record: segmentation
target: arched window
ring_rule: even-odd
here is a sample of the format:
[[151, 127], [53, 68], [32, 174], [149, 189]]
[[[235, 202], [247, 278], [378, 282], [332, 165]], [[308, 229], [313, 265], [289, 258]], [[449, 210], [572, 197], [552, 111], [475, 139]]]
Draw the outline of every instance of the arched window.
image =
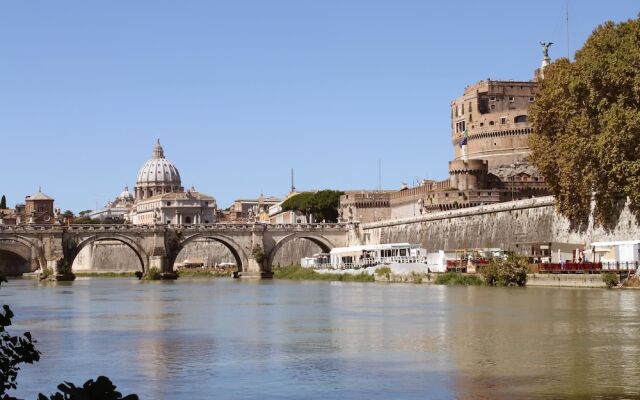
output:
[[528, 121], [527, 116], [528, 115], [519, 115], [515, 117], [514, 120], [515, 123], [526, 123]]

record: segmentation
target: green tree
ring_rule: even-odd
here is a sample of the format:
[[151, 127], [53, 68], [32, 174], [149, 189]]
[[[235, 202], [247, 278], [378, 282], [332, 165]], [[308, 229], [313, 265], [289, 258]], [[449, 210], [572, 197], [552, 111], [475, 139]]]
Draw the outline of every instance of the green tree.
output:
[[496, 257], [491, 260], [488, 265], [482, 267], [481, 272], [487, 285], [494, 286], [526, 286], [528, 267], [528, 257], [512, 253], [508, 253], [505, 258]]
[[61, 215], [64, 217], [70, 218], [74, 217], [74, 213], [70, 210], [65, 210], [63, 214]]
[[[535, 104], [529, 109], [534, 131], [529, 142], [532, 152], [530, 160], [544, 176], [555, 198], [558, 211], [570, 219], [575, 226], [584, 227], [592, 213], [597, 224], [608, 226], [615, 218], [628, 198], [630, 208], [640, 218], [640, 94], [640, 23], [637, 18], [617, 24], [608, 22], [598, 27], [575, 56], [574, 63], [562, 57], [545, 69]], [[596, 206], [591, 210], [592, 195]]]
[[291, 197], [281, 204], [284, 211], [298, 211], [306, 215], [313, 215], [315, 221], [336, 222], [338, 218], [339, 197], [345, 192], [333, 190], [323, 190], [316, 192], [303, 192]]
[[0, 209], [7, 209], [6, 200], [6, 199], [5, 195], [1, 195], [3, 196], [0, 199]]

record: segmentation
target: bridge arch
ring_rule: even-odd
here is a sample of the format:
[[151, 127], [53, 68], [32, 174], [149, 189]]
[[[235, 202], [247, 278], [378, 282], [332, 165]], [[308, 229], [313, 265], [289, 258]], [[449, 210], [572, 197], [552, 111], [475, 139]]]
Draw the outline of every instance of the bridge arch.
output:
[[148, 271], [148, 254], [133, 240], [126, 236], [118, 234], [111, 234], [107, 235], [93, 235], [82, 239], [74, 248], [67, 260], [69, 266], [71, 266], [82, 249], [88, 245], [101, 241], [117, 241], [123, 243], [133, 251], [139, 260], [143, 272]]
[[246, 253], [240, 245], [233, 239], [225, 235], [214, 233], [198, 233], [190, 236], [181, 242], [175, 252], [171, 255], [169, 262], [173, 270], [173, 266], [180, 252], [190, 243], [197, 239], [207, 239], [215, 241], [225, 246], [232, 254], [236, 262], [238, 272], [242, 272], [246, 267], [248, 260]]
[[[37, 243], [17, 235], [0, 239], [0, 254], [5, 253], [6, 257], [0, 257], [0, 271], [6, 275], [19, 275], [25, 272], [32, 272], [41, 267], [41, 262], [44, 258], [41, 246]], [[25, 262], [21, 266], [14, 263], [21, 261]], [[3, 264], [1, 259], [5, 259]], [[14, 261], [8, 262], [5, 261]]]
[[333, 243], [326, 238], [319, 234], [306, 232], [296, 232], [287, 236], [286, 236], [279, 240], [269, 253], [267, 259], [267, 263], [265, 266], [266, 272], [272, 271], [272, 267], [273, 261], [278, 251], [288, 242], [295, 239], [305, 239], [310, 241], [319, 246], [322, 250], [324, 252], [328, 253], [335, 247]]

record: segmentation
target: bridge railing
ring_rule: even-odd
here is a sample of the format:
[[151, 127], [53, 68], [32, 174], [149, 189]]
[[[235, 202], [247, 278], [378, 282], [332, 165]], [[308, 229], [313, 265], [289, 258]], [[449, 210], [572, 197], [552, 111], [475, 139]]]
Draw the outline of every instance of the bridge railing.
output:
[[142, 224], [138, 225], [130, 224], [70, 224], [66, 225], [54, 224], [30, 224], [8, 225], [0, 225], [0, 231], [41, 231], [56, 230], [79, 231], [119, 231], [142, 230], [150, 230], [166, 228], [192, 230], [251, 230], [257, 227], [264, 227], [268, 230], [304, 231], [317, 230], [343, 230], [348, 227], [353, 225], [353, 223], [321, 223], [299, 224], [276, 224], [242, 223], [214, 223], [212, 224]]

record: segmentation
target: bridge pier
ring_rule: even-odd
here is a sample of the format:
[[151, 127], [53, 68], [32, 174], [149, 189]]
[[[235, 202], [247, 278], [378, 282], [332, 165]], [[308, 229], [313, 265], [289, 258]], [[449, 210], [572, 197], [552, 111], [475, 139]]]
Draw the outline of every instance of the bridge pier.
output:
[[154, 268], [160, 271], [161, 279], [166, 280], [174, 280], [178, 278], [178, 274], [173, 270], [172, 266], [168, 257], [164, 256], [150, 256], [148, 266], [149, 264], [149, 269]]
[[51, 260], [46, 260], [46, 267], [54, 273], [48, 278], [57, 281], [73, 281], [76, 277], [71, 270], [71, 266], [64, 257]]
[[[253, 257], [247, 260], [245, 268], [240, 272], [235, 273], [234, 277], [246, 279], [270, 279], [274, 276], [270, 268], [267, 270], [260, 265]], [[264, 262], [266, 263], [266, 259]]]

